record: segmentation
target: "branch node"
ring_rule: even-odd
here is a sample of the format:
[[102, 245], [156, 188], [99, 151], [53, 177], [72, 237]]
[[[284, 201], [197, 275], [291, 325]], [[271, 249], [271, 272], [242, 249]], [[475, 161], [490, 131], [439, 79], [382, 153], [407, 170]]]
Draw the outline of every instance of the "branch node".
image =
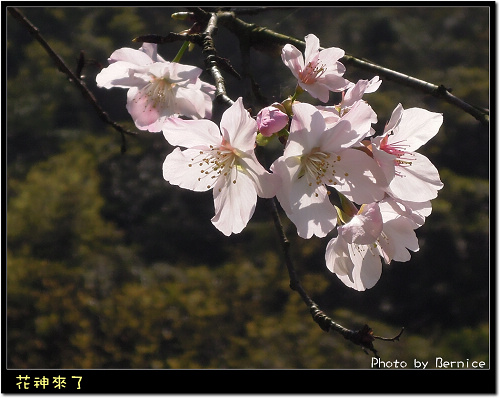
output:
[[375, 340], [376, 339], [384, 341], [390, 341], [394, 342], [395, 341], [399, 341], [399, 340], [405, 329], [403, 326], [402, 328], [398, 335], [394, 336], [396, 337], [389, 338], [378, 336], [373, 336]]
[[327, 332], [330, 330], [331, 326], [331, 319], [324, 314], [317, 306], [314, 302], [310, 307], [310, 311], [314, 321], [318, 324], [323, 331]]

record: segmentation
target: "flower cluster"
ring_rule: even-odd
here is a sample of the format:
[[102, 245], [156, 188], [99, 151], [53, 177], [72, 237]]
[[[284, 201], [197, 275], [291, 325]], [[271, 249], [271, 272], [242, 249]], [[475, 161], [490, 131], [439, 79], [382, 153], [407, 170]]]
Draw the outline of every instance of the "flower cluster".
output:
[[[223, 113], [219, 126], [210, 120], [215, 87], [200, 80], [201, 69], [164, 60], [157, 52], [156, 44], [145, 44], [138, 50], [123, 48], [114, 52], [109, 59], [110, 65], [99, 73], [97, 80], [98, 86], [128, 88], [127, 108], [138, 128], [154, 132], [162, 131], [165, 138], [175, 149], [167, 156], [163, 165], [163, 178], [172, 184], [194, 191], [213, 191], [215, 213], [211, 223], [225, 235], [241, 232], [252, 217], [259, 197], [266, 198], [276, 197], [287, 216], [295, 225], [299, 236], [306, 239], [316, 236], [322, 238], [333, 232], [334, 236], [327, 244], [325, 255], [326, 266], [347, 286], [360, 291], [373, 287], [382, 275], [382, 261], [388, 264], [392, 261], [406, 262], [419, 247], [415, 232], [431, 213], [431, 202], [443, 186], [437, 170], [427, 158], [416, 151], [437, 133], [443, 121], [442, 115], [418, 108], [404, 109], [401, 103], [397, 105], [383, 131], [377, 134], [372, 126], [377, 122], [377, 115], [362, 96], [376, 91], [382, 83], [378, 77], [353, 83], [344, 78], [345, 68], [340, 61], [345, 51], [334, 47], [321, 50], [317, 36], [310, 34], [305, 37], [306, 48], [304, 54], [288, 43], [282, 50], [282, 60], [297, 79], [296, 91], [291, 97], [262, 109], [254, 119], [245, 108], [241, 97]], [[255, 154], [256, 144], [265, 145], [278, 136], [284, 151], [267, 170], [259, 162]], [[325, 104], [330, 101], [330, 92], [341, 92], [342, 98], [338, 104], [318, 106], [298, 101], [297, 97], [304, 91]], [[331, 200], [331, 194], [337, 195], [337, 200]]]

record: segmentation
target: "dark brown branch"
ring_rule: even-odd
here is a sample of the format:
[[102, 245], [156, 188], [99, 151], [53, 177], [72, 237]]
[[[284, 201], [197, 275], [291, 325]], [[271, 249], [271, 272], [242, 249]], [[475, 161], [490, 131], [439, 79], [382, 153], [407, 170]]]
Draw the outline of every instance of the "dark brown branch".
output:
[[285, 7], [271, 6], [264, 6], [260, 7], [245, 8], [241, 7], [233, 7], [232, 12], [236, 15], [257, 15], [261, 13], [270, 11], [275, 10], [295, 10], [299, 8], [300, 7], [283, 6]]
[[8, 10], [12, 16], [28, 29], [30, 33], [42, 46], [57, 66], [60, 71], [66, 75], [73, 84], [75, 84], [85, 98], [89, 101], [96, 111], [101, 119], [106, 123], [109, 124], [122, 135], [122, 152], [125, 152], [125, 134], [130, 135], [137, 135], [138, 133], [126, 129], [112, 120], [109, 116], [99, 105], [94, 95], [87, 87], [82, 79], [68, 67], [62, 58], [56, 53], [42, 36], [37, 28], [15, 7], [7, 7]]
[[216, 93], [216, 99], [226, 104], [231, 105], [235, 102], [227, 96], [224, 80], [219, 68], [218, 62], [220, 59], [217, 55], [213, 40], [213, 37], [217, 30], [217, 22], [218, 18], [216, 13], [212, 13], [207, 23], [207, 27], [203, 33], [203, 47], [202, 52], [205, 57], [205, 67], [211, 74], [215, 81]]
[[[413, 77], [403, 74], [358, 58], [347, 54], [340, 60], [345, 64], [375, 73], [381, 77], [399, 84], [405, 86], [415, 89], [443, 100], [470, 114], [483, 124], [487, 125], [489, 122], [489, 110], [469, 104], [461, 99], [455, 96], [443, 85], [435, 85]], [[270, 51], [277, 51], [277, 46], [282, 46], [286, 44], [292, 44], [302, 51], [305, 51], [305, 42], [273, 31], [269, 29], [245, 22], [235, 16], [233, 12], [221, 12], [218, 14], [220, 23], [231, 31], [240, 38], [243, 37], [250, 45], [257, 49], [264, 49]]]
[[416, 89], [422, 92], [443, 100], [470, 114], [483, 124], [488, 126], [489, 120], [489, 110], [471, 105], [455, 96], [443, 85], [435, 85], [413, 77], [380, 66], [346, 54], [342, 59], [345, 64], [357, 67], [374, 73], [389, 80], [407, 87]]
[[180, 34], [171, 32], [164, 36], [153, 34], [142, 35], [137, 37], [132, 40], [133, 42], [144, 43], [142, 42], [151, 43], [162, 44], [171, 43], [179, 41], [189, 41], [198, 45], [202, 45], [203, 41], [203, 36], [199, 34]]

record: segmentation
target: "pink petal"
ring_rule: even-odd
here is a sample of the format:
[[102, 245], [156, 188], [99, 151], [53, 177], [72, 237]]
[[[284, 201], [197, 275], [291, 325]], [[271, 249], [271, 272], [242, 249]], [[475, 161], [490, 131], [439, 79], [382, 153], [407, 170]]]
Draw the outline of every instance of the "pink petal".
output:
[[282, 50], [282, 60], [287, 67], [291, 70], [294, 76], [298, 79], [300, 74], [304, 67], [304, 61], [302, 53], [294, 46], [290, 44], [286, 44]]
[[134, 121], [137, 128], [144, 130], [146, 129], [152, 132], [156, 132], [161, 131], [161, 125], [156, 125], [157, 122], [160, 116], [159, 108], [151, 101], [149, 97], [135, 87], [132, 87], [127, 94], [127, 109]]

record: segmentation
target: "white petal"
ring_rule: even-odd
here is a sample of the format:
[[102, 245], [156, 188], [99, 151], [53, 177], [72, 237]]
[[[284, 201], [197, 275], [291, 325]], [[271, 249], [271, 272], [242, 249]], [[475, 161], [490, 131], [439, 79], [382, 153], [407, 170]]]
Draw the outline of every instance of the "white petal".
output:
[[376, 91], [380, 86], [382, 82], [378, 76], [376, 76], [370, 80], [368, 86], [365, 91], [365, 93], [371, 93]]
[[140, 87], [145, 85], [149, 82], [138, 75], [134, 74], [134, 69], [136, 65], [126, 62], [116, 62], [101, 70], [98, 75], [97, 73], [96, 80], [97, 86], [109, 89], [113, 87], [128, 88], [136, 86]]
[[376, 114], [368, 104], [362, 101], [355, 104], [352, 109], [335, 124], [327, 129], [323, 135], [321, 146], [323, 150], [330, 152], [337, 152], [345, 148], [358, 144], [371, 133], [371, 124], [376, 123], [377, 119]]
[[306, 43], [304, 58], [305, 56], [305, 65], [306, 65], [310, 62], [318, 55], [319, 51], [320, 43], [318, 37], [313, 34], [309, 34], [305, 36], [305, 45]]
[[245, 227], [254, 213], [257, 199], [257, 195], [255, 187], [251, 178], [244, 174], [237, 172], [237, 168], [233, 168], [231, 178], [221, 178], [215, 186], [214, 191], [215, 216], [212, 218], [212, 222], [224, 235], [228, 236], [232, 234], [241, 232]]
[[242, 168], [242, 172], [246, 173], [253, 181], [257, 191], [258, 196], [264, 198], [269, 198], [274, 197], [281, 183], [280, 177], [277, 175], [269, 173], [258, 161], [253, 151], [250, 155], [246, 156], [240, 158], [239, 162]]
[[200, 156], [200, 150], [190, 149], [182, 151], [177, 146], [166, 158], [163, 164], [163, 176], [165, 180], [174, 185], [176, 185], [182, 188], [197, 191], [208, 191], [215, 182], [210, 177], [201, 172], [201, 167], [193, 160]]
[[382, 272], [382, 263], [379, 254], [368, 245], [348, 245], [351, 258], [355, 266], [354, 267], [352, 275], [354, 282], [351, 287], [356, 290], [361, 291], [372, 288], [379, 280]]
[[352, 218], [348, 223], [338, 228], [339, 232], [347, 242], [363, 245], [367, 245], [375, 242], [379, 238], [382, 231], [383, 225], [382, 215], [378, 203], [371, 203], [362, 206], [359, 213]]
[[342, 238], [341, 235], [330, 240], [326, 247], [325, 254], [325, 260], [327, 268], [333, 273], [336, 273], [339, 277], [341, 276], [352, 275], [352, 270], [354, 266], [349, 256], [347, 244]]
[[310, 84], [306, 84], [299, 80], [298, 83], [302, 89], [303, 89], [308, 92], [311, 96], [318, 99], [324, 103], [328, 102], [329, 100], [330, 89], [327, 86], [317, 82]]
[[166, 140], [173, 146], [191, 147], [204, 146], [208, 147], [211, 145], [215, 147], [219, 147], [222, 141], [222, 137], [216, 124], [208, 120], [185, 120], [177, 118], [167, 120], [163, 127], [163, 133]]
[[318, 82], [327, 87], [330, 91], [335, 92], [342, 91], [346, 89], [350, 86], [351, 82], [341, 76], [345, 71], [345, 67], [338, 61], [334, 72], [330, 72], [330, 67], [327, 72], [323, 75], [318, 78]]
[[402, 217], [406, 218], [413, 223], [413, 228], [415, 229], [424, 224], [426, 217], [430, 215], [432, 208], [430, 201], [422, 202], [416, 202], [404, 201], [390, 197], [387, 197], [380, 201], [379, 205], [384, 223], [397, 218]]
[[321, 185], [313, 188], [309, 186], [305, 178], [302, 178], [292, 184], [292, 188], [290, 193], [291, 211], [287, 215], [297, 228], [298, 235], [303, 238], [308, 239], [315, 235], [319, 237], [325, 237], [336, 225], [337, 213], [334, 207], [330, 201], [325, 186]]
[[322, 115], [324, 119], [326, 125], [326, 129], [330, 128], [334, 125], [340, 120], [340, 116], [338, 111], [336, 107], [334, 106], [316, 106], [316, 108]]
[[[364, 101], [357, 101], [351, 108], [341, 119], [351, 122], [351, 129], [357, 132], [359, 137], [357, 139], [361, 140], [370, 135], [371, 131], [371, 124], [377, 123], [377, 116], [370, 105]], [[347, 146], [352, 143], [348, 143], [343, 146], [345, 147]]]
[[341, 63], [337, 61], [345, 55], [345, 51], [339, 48], [334, 47], [330, 47], [320, 51], [318, 58], [318, 65], [325, 65], [327, 69], [327, 73], [334, 73], [338, 75], [342, 75], [345, 71], [345, 66]]
[[348, 108], [361, 99], [367, 88], [369, 83], [368, 80], [359, 80], [355, 85], [351, 87], [346, 91], [343, 99], [341, 103], [342, 107]]
[[169, 63], [171, 62], [167, 63], [169, 71], [169, 79], [174, 82], [188, 82], [191, 84], [196, 84], [199, 89], [201, 84], [198, 78], [203, 70], [195, 66], [180, 64], [175, 62]]
[[296, 175], [300, 167], [300, 160], [296, 160], [293, 165], [289, 163], [292, 159], [287, 164], [283, 155], [273, 162], [270, 168], [273, 174], [278, 176], [280, 180], [280, 183], [277, 188], [276, 192], [276, 196], [280, 204], [283, 209], [287, 214], [291, 213], [290, 194], [292, 178]]
[[131, 63], [135, 65], [143, 66], [152, 64], [153, 62], [152, 58], [149, 55], [142, 51], [130, 48], [121, 48], [113, 52], [109, 58], [109, 61], [112, 62], [123, 61]]
[[292, 156], [306, 154], [310, 152], [314, 148], [318, 146], [323, 133], [325, 131], [326, 125], [321, 113], [312, 105], [305, 103], [297, 103], [292, 106], [294, 115], [292, 119], [290, 130], [290, 134], [285, 151], [285, 156]]
[[418, 240], [414, 230], [414, 223], [410, 220], [404, 217], [400, 217], [384, 223], [384, 233], [386, 237], [385, 239], [381, 238], [379, 244], [383, 250], [383, 251], [387, 253], [389, 260], [393, 260], [401, 262], [405, 262], [410, 260], [411, 256], [408, 249], [415, 252], [419, 250]]
[[336, 173], [333, 178], [334, 182], [326, 184], [332, 186], [350, 199], [359, 204], [374, 202], [380, 200], [384, 197], [387, 184], [384, 174], [378, 165], [375, 160], [362, 151], [349, 148], [339, 152], [340, 160], [334, 164]]
[[253, 119], [245, 108], [241, 97], [240, 96], [231, 107], [226, 110], [222, 116], [220, 124], [221, 130], [225, 140], [229, 142], [232, 147], [244, 152], [253, 150], [255, 147], [255, 140], [257, 133], [257, 122]]
[[160, 56], [157, 52], [157, 44], [155, 43], [143, 43], [139, 50], [143, 52], [149, 56], [154, 62], [168, 62]]
[[[205, 113], [206, 105], [205, 100], [206, 98], [203, 92], [199, 90], [194, 90], [190, 88], [178, 87], [176, 91], [175, 105], [175, 109], [176, 113], [189, 117], [197, 118], [201, 118], [205, 117]], [[208, 104], [211, 105], [211, 100]]]
[[399, 124], [404, 110], [401, 104], [398, 104], [391, 114], [391, 117], [389, 121], [386, 125], [384, 129], [384, 135], [392, 130]]
[[[394, 162], [397, 157], [396, 155], [393, 155], [379, 149], [376, 145], [372, 144], [372, 153], [374, 158], [380, 167], [384, 174], [387, 182], [391, 182], [395, 175], [395, 164]], [[376, 137], [375, 140], [379, 139], [381, 137]]]
[[380, 278], [382, 270], [382, 264], [379, 256], [370, 246], [362, 245], [353, 245], [344, 243], [343, 239], [340, 236], [331, 240], [327, 246], [325, 254], [325, 259], [327, 266], [330, 271], [335, 272], [338, 278], [347, 286], [359, 291], [363, 291], [374, 286]]
[[412, 158], [411, 165], [403, 166], [396, 166], [396, 175], [390, 183], [389, 188], [391, 195], [399, 199], [417, 202], [424, 202], [436, 198], [438, 191], [444, 186], [439, 177], [439, 173], [435, 166], [423, 155], [415, 152], [411, 154]]
[[427, 142], [436, 135], [443, 122], [443, 114], [431, 112], [420, 108], [412, 108], [404, 111], [397, 129], [397, 131], [393, 136], [389, 137], [388, 143], [404, 140], [409, 144], [408, 151], [416, 151], [419, 147]]

